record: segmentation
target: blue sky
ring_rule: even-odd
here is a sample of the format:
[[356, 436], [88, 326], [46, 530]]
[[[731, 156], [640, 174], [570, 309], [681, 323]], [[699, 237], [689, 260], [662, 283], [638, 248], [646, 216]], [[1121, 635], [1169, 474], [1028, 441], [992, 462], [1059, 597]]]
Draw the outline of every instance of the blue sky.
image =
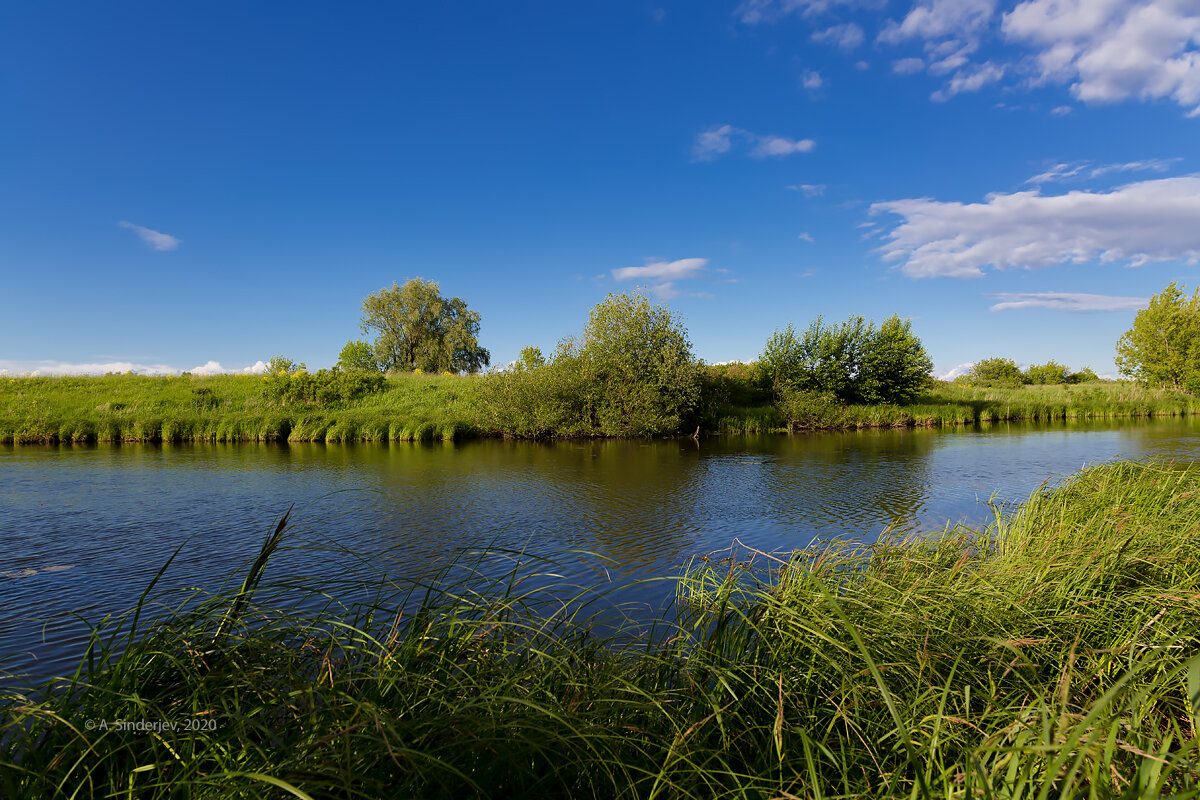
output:
[[1114, 344], [1145, 300], [1173, 280], [1195, 287], [1200, 256], [1200, 6], [1193, 0], [734, 0], [727, 2], [489, 3], [9, 3], [0, 15], [0, 370], [33, 371], [243, 369], [278, 353], [326, 367], [358, 332], [361, 298], [382, 287], [420, 275], [482, 313], [481, 343], [503, 364], [529, 343], [550, 351], [559, 338], [580, 331], [590, 308], [609, 292], [643, 288], [680, 312], [699, 356], [711, 362], [754, 358], [774, 328], [813, 319], [911, 317], [941, 375], [984, 356], [1059, 362], [1113, 374]]

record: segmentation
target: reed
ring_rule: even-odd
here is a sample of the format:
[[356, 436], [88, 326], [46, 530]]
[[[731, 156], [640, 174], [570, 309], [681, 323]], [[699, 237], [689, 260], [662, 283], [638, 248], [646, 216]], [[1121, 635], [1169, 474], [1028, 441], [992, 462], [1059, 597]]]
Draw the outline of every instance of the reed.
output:
[[[0, 709], [0, 795], [7, 797], [135, 796], [140, 797], [903, 797], [907, 798], [1194, 797], [1200, 794], [1200, 632], [1200, 467], [1117, 462], [1085, 470], [986, 527], [919, 539], [825, 543], [781, 559], [742, 549], [696, 561], [679, 580], [676, 609], [654, 623], [614, 630], [594, 624], [585, 594], [546, 589], [548, 564], [487, 584], [461, 563], [429, 583], [379, 591], [371, 603], [313, 611], [263, 602], [273, 536], [238, 589], [177, 602], [175, 614], [99, 627], [77, 672], [34, 691], [7, 694]], [[212, 729], [145, 732], [87, 729], [86, 720], [213, 720]]]

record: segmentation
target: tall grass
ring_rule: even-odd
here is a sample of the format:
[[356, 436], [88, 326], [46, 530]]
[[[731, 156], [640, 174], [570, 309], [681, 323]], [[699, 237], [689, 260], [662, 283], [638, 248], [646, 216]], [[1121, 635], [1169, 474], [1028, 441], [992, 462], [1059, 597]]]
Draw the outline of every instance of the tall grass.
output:
[[0, 379], [0, 443], [153, 441], [174, 442], [296, 441], [429, 441], [478, 435], [478, 377], [404, 375], [389, 378], [383, 391], [349, 403], [315, 404], [286, 404], [264, 397], [265, 377], [244, 375], [146, 377], [131, 375], [112, 375], [100, 377], [69, 377]]
[[[869, 546], [835, 541], [780, 559], [739, 551], [727, 560], [699, 560], [679, 582], [677, 612], [650, 625], [602, 635], [580, 603], [525, 588], [518, 577], [487, 586], [450, 578], [352, 609], [307, 613], [255, 603], [254, 580], [139, 629], [122, 651], [99, 630], [76, 675], [4, 700], [0, 746], [0, 795], [7, 797], [133, 796], [142, 797], [939, 797], [1195, 797], [1200, 791], [1200, 627], [1200, 468], [1119, 462], [1086, 470], [988, 527], [919, 540], [884, 539]], [[214, 730], [141, 732], [112, 729], [114, 720], [213, 720]], [[88, 720], [110, 720], [109, 730], [88, 729]], [[253, 573], [262, 576], [267, 547]]]

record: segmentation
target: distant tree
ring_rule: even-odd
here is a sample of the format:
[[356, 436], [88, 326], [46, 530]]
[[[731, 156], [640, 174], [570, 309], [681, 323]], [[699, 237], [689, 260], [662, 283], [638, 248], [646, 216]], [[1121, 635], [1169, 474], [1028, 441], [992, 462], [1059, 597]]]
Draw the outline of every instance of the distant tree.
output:
[[858, 393], [866, 403], [907, 403], [917, 396], [930, 382], [933, 365], [921, 341], [912, 331], [911, 322], [893, 315], [876, 330], [871, 330], [863, 353]]
[[340, 350], [337, 367], [343, 371], [376, 372], [382, 371], [375, 354], [374, 348], [368, 342], [358, 340], [350, 341]]
[[404, 285], [381, 289], [365, 298], [362, 305], [363, 317], [361, 325], [363, 332], [375, 331], [376, 335], [373, 345], [377, 361], [382, 369], [406, 371], [420, 370], [433, 373], [446, 371], [476, 373], [490, 363], [490, 353], [477, 343], [481, 315], [469, 308], [461, 298], [443, 298], [437, 283], [415, 277]]
[[1046, 384], [1061, 384], [1069, 382], [1070, 373], [1069, 368], [1052, 360], [1044, 364], [1036, 365], [1030, 365], [1024, 373], [1023, 379], [1024, 383], [1041, 385]]
[[981, 360], [975, 363], [967, 375], [967, 382], [987, 385], [1012, 386], [1022, 385], [1024, 381], [1024, 375], [1014, 361], [1009, 358], [995, 357]]
[[1085, 366], [1078, 371], [1070, 374], [1066, 382], [1073, 384], [1078, 384], [1099, 381], [1100, 377], [1089, 367]]
[[284, 374], [291, 374], [297, 372], [306, 370], [306, 366], [303, 362], [297, 363], [291, 359], [281, 355], [274, 355], [268, 362], [266, 368], [266, 372], [273, 375]]
[[1188, 299], [1180, 288], [1172, 281], [1163, 291], [1152, 298], [1148, 307], [1137, 313], [1132, 328], [1118, 340], [1116, 363], [1121, 373], [1146, 385], [1182, 389], [1195, 393], [1200, 391], [1200, 288]]
[[519, 368], [526, 369], [535, 369], [545, 365], [546, 361], [539, 347], [533, 346], [527, 346], [520, 351], [516, 364]]

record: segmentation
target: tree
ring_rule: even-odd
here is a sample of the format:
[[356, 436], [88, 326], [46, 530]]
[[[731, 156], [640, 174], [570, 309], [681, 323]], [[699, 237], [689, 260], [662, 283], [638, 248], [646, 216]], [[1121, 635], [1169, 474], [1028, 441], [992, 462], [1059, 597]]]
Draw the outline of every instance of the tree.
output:
[[975, 363], [966, 377], [968, 383], [1003, 386], [1007, 385], [1016, 386], [1022, 385], [1024, 381], [1024, 375], [1014, 361], [1009, 358], [995, 357], [981, 360]]
[[415, 278], [400, 286], [386, 287], [364, 299], [362, 305], [363, 317], [361, 325], [363, 332], [375, 331], [374, 352], [379, 365], [384, 370], [439, 372], [447, 371], [475, 373], [490, 363], [490, 352], [478, 345], [480, 315], [470, 309], [461, 298], [443, 298], [436, 282]]
[[382, 371], [372, 346], [367, 342], [360, 340], [356, 341], [350, 341], [340, 350], [337, 366], [340, 370], [354, 372], [378, 372]]
[[1118, 340], [1116, 363], [1121, 373], [1146, 385], [1182, 389], [1195, 393], [1200, 392], [1200, 288], [1188, 300], [1179, 286], [1172, 282], [1159, 294], [1154, 296], [1147, 307], [1137, 313], [1132, 328]]
[[276, 355], [271, 357], [267, 364], [266, 369], [267, 374], [275, 375], [280, 374], [291, 374], [300, 371], [306, 371], [306, 366], [303, 362], [297, 363], [285, 356], [281, 355]]
[[592, 309], [580, 343], [561, 347], [556, 362], [576, 359], [592, 398], [592, 409], [601, 432], [607, 435], [645, 435], [678, 431], [699, 400], [701, 376], [686, 330], [666, 305], [652, 305], [642, 294], [611, 294]]
[[1051, 360], [1045, 364], [1037, 365], [1032, 365], [1025, 371], [1023, 379], [1025, 383], [1042, 385], [1047, 384], [1061, 384], [1070, 382], [1071, 374], [1068, 367]]
[[898, 315], [893, 315], [876, 330], [868, 332], [867, 343], [863, 353], [858, 392], [865, 403], [907, 403], [929, 384], [933, 365], [920, 339], [913, 333], [910, 320], [901, 320]]
[[915, 396], [927, 383], [932, 364], [920, 340], [912, 331], [910, 322], [893, 315], [878, 328], [859, 315], [853, 315], [838, 325], [827, 325], [819, 315], [799, 336], [792, 325], [775, 331], [768, 340], [759, 359], [763, 373], [779, 398], [791, 397], [797, 392], [819, 395], [832, 395], [842, 402], [905, 402]]
[[527, 346], [520, 351], [515, 367], [521, 369], [532, 370], [546, 365], [546, 360], [538, 346]]

